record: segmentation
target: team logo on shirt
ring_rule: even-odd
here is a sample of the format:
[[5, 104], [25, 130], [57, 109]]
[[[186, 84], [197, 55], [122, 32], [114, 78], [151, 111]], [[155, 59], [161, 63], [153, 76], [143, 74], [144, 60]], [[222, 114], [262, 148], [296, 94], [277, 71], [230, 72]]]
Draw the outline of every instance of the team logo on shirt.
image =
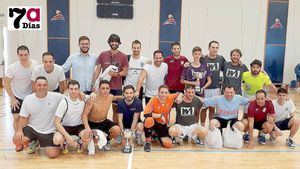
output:
[[129, 111], [134, 111], [132, 112], [136, 111], [136, 108], [134, 107], [129, 109], [131, 110]]
[[144, 63], [140, 63], [140, 67], [144, 67]]
[[227, 69], [226, 73], [226, 77], [234, 78], [238, 78], [240, 75], [240, 71], [238, 70], [231, 69]]
[[194, 107], [181, 107], [181, 116], [194, 116]]
[[184, 65], [184, 61], [181, 61], [181, 65]]
[[219, 67], [219, 63], [207, 63], [207, 65], [211, 72], [212, 71], [218, 71], [220, 66]]

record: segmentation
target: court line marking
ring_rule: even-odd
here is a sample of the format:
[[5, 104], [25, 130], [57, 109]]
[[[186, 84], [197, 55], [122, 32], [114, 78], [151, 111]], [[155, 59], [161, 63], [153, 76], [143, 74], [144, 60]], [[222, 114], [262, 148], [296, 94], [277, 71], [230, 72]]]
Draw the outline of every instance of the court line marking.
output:
[[[300, 149], [297, 147], [294, 149], [281, 149], [283, 150], [277, 149], [258, 149], [254, 150], [240, 149], [189, 149], [163, 149], [155, 148], [157, 149], [152, 149], [150, 153], [153, 152], [190, 152], [190, 153], [194, 152], [213, 153], [282, 153], [286, 152], [293, 153], [300, 153]], [[129, 154], [128, 162], [128, 166], [130, 162], [130, 166], [132, 165], [133, 153], [133, 150], [131, 154]], [[13, 149], [7, 149], [4, 148], [0, 149], [0, 152], [6, 151], [10, 151], [15, 152], [15, 150]], [[143, 152], [145, 151], [141, 148], [142, 149], [135, 149], [134, 151], [139, 152]], [[116, 152], [120, 152], [119, 148], [114, 150], [112, 150], [110, 151]]]
[[132, 163], [134, 148], [133, 144], [132, 147], [132, 151], [129, 156], [128, 160], [128, 164], [127, 169], [131, 169], [132, 167]]

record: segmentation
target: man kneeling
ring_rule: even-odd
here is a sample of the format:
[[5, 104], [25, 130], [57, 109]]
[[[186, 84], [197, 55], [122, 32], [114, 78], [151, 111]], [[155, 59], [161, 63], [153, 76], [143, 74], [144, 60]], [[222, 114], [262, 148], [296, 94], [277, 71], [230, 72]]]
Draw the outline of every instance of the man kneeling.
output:
[[[295, 107], [293, 102], [291, 99], [287, 99], [287, 90], [283, 88], [279, 88], [277, 94], [277, 99], [272, 101], [274, 102], [273, 103], [275, 111], [276, 119], [275, 123], [276, 127], [280, 130], [290, 130], [290, 132], [289, 136], [286, 141], [286, 145], [291, 148], [295, 148], [296, 145], [294, 140], [293, 139], [294, 135], [295, 135], [299, 128], [299, 120], [294, 117]], [[275, 141], [276, 137], [280, 136], [281, 135], [280, 131], [273, 130], [270, 135], [270, 141]]]
[[83, 143], [80, 138], [76, 143], [71, 135], [80, 136], [78, 137], [83, 138], [83, 133], [84, 127], [81, 118], [82, 113], [85, 105], [84, 101], [79, 100], [80, 92], [80, 85], [78, 81], [74, 80], [70, 80], [68, 84], [68, 89], [69, 97], [61, 100], [61, 101], [58, 106], [55, 116], [55, 121], [54, 119], [55, 126], [58, 131], [54, 134], [54, 136], [53, 140], [56, 145], [62, 145], [63, 149], [63, 154], [67, 154], [69, 151], [68, 147], [71, 146], [76, 146], [77, 148], [77, 152], [82, 154], [83, 150], [83, 146], [82, 148]]
[[49, 157], [53, 158], [59, 156], [59, 147], [53, 143], [53, 137], [55, 130], [54, 122], [55, 111], [59, 103], [63, 97], [61, 94], [47, 91], [48, 87], [47, 79], [43, 75], [36, 78], [34, 86], [35, 86], [36, 92], [27, 96], [24, 100], [23, 105], [20, 112], [19, 127], [14, 137], [14, 143], [17, 145], [25, 145], [30, 141], [31, 143], [28, 149], [28, 153], [34, 153], [36, 148], [39, 143], [41, 147], [46, 147], [46, 153]]
[[195, 144], [199, 145], [203, 145], [200, 138], [204, 138], [207, 134], [207, 129], [198, 124], [199, 122], [199, 118], [200, 110], [203, 104], [202, 103], [199, 98], [195, 97], [195, 86], [191, 85], [186, 85], [185, 90], [184, 89], [185, 94], [181, 103], [177, 104], [175, 102], [176, 112], [176, 120], [175, 125], [171, 126], [169, 130], [169, 132], [170, 136], [174, 138], [176, 143], [180, 145], [183, 145], [183, 138], [187, 136], [191, 138]]

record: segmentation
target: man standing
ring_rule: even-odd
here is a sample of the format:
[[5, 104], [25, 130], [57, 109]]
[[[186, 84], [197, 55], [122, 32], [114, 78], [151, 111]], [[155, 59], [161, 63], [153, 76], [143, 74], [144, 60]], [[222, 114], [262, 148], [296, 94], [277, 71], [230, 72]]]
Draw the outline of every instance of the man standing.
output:
[[171, 44], [171, 49], [172, 55], [168, 56], [164, 59], [164, 64], [165, 62], [168, 66], [168, 72], [166, 78], [165, 84], [169, 87], [170, 91], [170, 93], [183, 92], [184, 88], [184, 85], [180, 83], [181, 78], [180, 77], [182, 73], [184, 66], [185, 63], [188, 62], [187, 58], [184, 56], [180, 55], [181, 47], [179, 42], [175, 42]]
[[157, 89], [162, 85], [165, 83], [165, 77], [167, 74], [168, 68], [167, 64], [162, 62], [163, 60], [163, 52], [159, 50], [155, 50], [153, 54], [153, 62], [150, 66], [150, 64], [145, 65], [145, 66], [142, 71], [138, 81], [136, 92], [135, 96], [139, 96], [139, 92], [143, 84], [145, 78], [146, 78], [145, 89], [145, 102], [147, 105], [151, 98], [157, 95]]
[[175, 103], [176, 111], [176, 120], [175, 125], [171, 126], [169, 130], [169, 133], [171, 137], [175, 138], [175, 142], [179, 144], [180, 145], [182, 145], [184, 136], [185, 137], [190, 137], [196, 145], [203, 145], [200, 139], [200, 138], [204, 138], [207, 134], [208, 131], [205, 128], [198, 124], [200, 115], [200, 110], [203, 104], [202, 103], [197, 96], [196, 98], [195, 95], [195, 86], [191, 85], [186, 85], [184, 92], [185, 94], [183, 97], [182, 102], [178, 104]]
[[[126, 55], [120, 51], [118, 50], [119, 46], [121, 43], [120, 38], [119, 36], [115, 34], [111, 34], [108, 39], [108, 43], [110, 47], [110, 50], [102, 52], [99, 56], [97, 62], [97, 67], [95, 72], [94, 81], [98, 78], [100, 72], [104, 72], [110, 65], [113, 65], [117, 67], [117, 71], [109, 71], [109, 75], [111, 76], [110, 87], [110, 93], [113, 95], [122, 95], [122, 77], [126, 77], [128, 70], [128, 60]], [[113, 111], [113, 121], [117, 123], [117, 102], [113, 102], [115, 103], [112, 105]]]
[[33, 86], [35, 79], [39, 76], [43, 76], [47, 78], [48, 84], [48, 91], [59, 92], [63, 94], [64, 93], [65, 83], [66, 78], [62, 67], [56, 64], [54, 64], [55, 62], [53, 53], [48, 52], [44, 52], [46, 53], [43, 53], [42, 58], [43, 65], [40, 65], [38, 66], [33, 70], [31, 78]]
[[[139, 77], [146, 63], [147, 59], [146, 57], [140, 55], [141, 49], [141, 45], [140, 41], [136, 40], [135, 39], [132, 43], [132, 55], [129, 56], [129, 63], [128, 72], [125, 79], [124, 84], [125, 86], [130, 85], [134, 86], [135, 90], [137, 87], [137, 85]], [[143, 96], [143, 88], [142, 86], [139, 92], [139, 98], [142, 102]]]
[[[295, 148], [296, 144], [293, 138], [297, 132], [299, 128], [299, 119], [298, 119], [294, 116], [295, 110], [295, 106], [292, 100], [291, 99], [287, 99], [287, 90], [283, 88], [279, 88], [277, 94], [277, 99], [272, 101], [274, 102], [273, 103], [275, 111], [276, 119], [275, 124], [279, 129], [280, 130], [290, 130], [290, 132], [289, 136], [286, 140], [286, 145], [291, 148]], [[270, 141], [275, 141], [276, 137], [279, 137], [278, 133], [274, 130], [273, 130], [270, 135]]]
[[256, 100], [250, 102], [250, 104], [248, 108], [248, 119], [242, 119], [243, 123], [244, 123], [246, 128], [245, 131], [247, 131], [247, 128], [250, 136], [249, 140], [244, 140], [245, 142], [249, 142], [248, 148], [253, 148], [254, 146], [254, 142], [253, 129], [255, 129], [259, 130], [258, 138], [258, 142], [261, 144], [266, 144], [265, 134], [269, 134], [273, 130], [275, 118], [275, 114], [274, 107], [272, 103], [272, 101], [266, 99], [266, 92], [263, 90], [258, 90], [255, 95], [256, 99]]
[[[93, 101], [88, 101], [85, 106], [82, 116], [82, 120], [85, 128], [86, 130], [84, 135], [89, 137], [92, 133], [92, 129], [96, 129], [101, 130], [105, 133], [108, 134], [108, 140], [115, 138], [119, 135], [120, 135], [120, 128], [116, 123], [112, 121], [107, 118], [108, 112], [112, 102], [122, 98], [122, 96], [113, 96], [110, 92], [110, 86], [108, 81], [102, 80], [104, 81], [100, 81], [99, 88], [97, 92], [96, 99]], [[103, 148], [107, 151], [110, 151], [111, 147], [110, 146], [110, 142], [108, 141], [106, 146]], [[89, 141], [93, 138], [89, 138], [89, 140], [82, 140], [85, 141]]]
[[83, 101], [79, 100], [80, 94], [80, 85], [78, 81], [74, 80], [70, 80], [68, 84], [68, 94], [69, 94], [67, 98], [61, 100], [57, 108], [55, 115], [54, 123], [57, 130], [58, 130], [54, 135], [54, 139], [53, 137], [54, 144], [58, 145], [62, 145], [63, 149], [63, 154], [67, 154], [69, 151], [68, 147], [71, 146], [77, 146], [77, 150], [78, 154], [83, 152], [82, 141], [78, 139], [78, 142], [75, 142], [71, 136], [71, 135], [75, 135], [81, 137], [79, 138], [83, 138], [84, 128], [81, 117], [82, 115], [85, 104], [85, 101]]
[[59, 156], [59, 147], [53, 143], [53, 138], [55, 130], [55, 127], [53, 122], [54, 120], [56, 110], [59, 103], [63, 97], [60, 93], [50, 92], [47, 91], [48, 86], [47, 79], [42, 76], [38, 76], [35, 82], [36, 93], [31, 94], [27, 96], [24, 100], [22, 108], [21, 107], [18, 129], [14, 137], [14, 143], [18, 145], [22, 144], [23, 145], [30, 141], [36, 146], [30, 146], [31, 150], [31, 153], [34, 153], [37, 145], [37, 140], [41, 147], [45, 147], [46, 153], [49, 157], [53, 158]]
[[89, 53], [90, 43], [90, 39], [86, 36], [82, 36], [79, 38], [79, 42], [78, 44], [80, 48], [80, 52], [70, 55], [66, 61], [62, 66], [65, 72], [68, 72], [72, 67], [72, 70], [71, 75], [73, 80], [77, 80], [80, 84], [80, 88], [83, 93], [90, 95], [92, 92], [94, 74], [97, 58], [95, 55]]
[[223, 73], [224, 79], [222, 89], [222, 93], [224, 93], [225, 86], [231, 85], [232, 86], [235, 88], [236, 94], [242, 95], [241, 85], [242, 81], [242, 77], [243, 73], [248, 71], [248, 69], [245, 64], [241, 64], [241, 62], [240, 60], [242, 56], [242, 52], [238, 49], [234, 49], [230, 52], [231, 62], [226, 62], [224, 65], [224, 69]]
[[[19, 59], [20, 60], [16, 62], [8, 66], [8, 67], [5, 74], [4, 81], [4, 86], [7, 93], [11, 99], [11, 111], [13, 115], [13, 126], [14, 132], [17, 132], [18, 126], [19, 115], [22, 105], [24, 98], [32, 92], [31, 79], [31, 75], [34, 68], [34, 67], [38, 65], [38, 64], [35, 60], [29, 59], [30, 55], [28, 47], [22, 45], [17, 48], [17, 55]], [[21, 151], [24, 147], [20, 144], [21, 145], [16, 145], [15, 150], [17, 151]]]
[[126, 129], [130, 129], [133, 131], [135, 131], [136, 141], [138, 145], [143, 145], [142, 137], [143, 131], [143, 124], [140, 118], [140, 115], [143, 110], [143, 106], [141, 101], [139, 99], [134, 96], [135, 92], [134, 88], [132, 85], [128, 85], [124, 87], [123, 91], [124, 99], [118, 102], [118, 126], [119, 124], [121, 130]]
[[250, 63], [251, 71], [246, 71], [248, 72], [243, 73], [242, 78], [243, 83], [244, 83], [243, 91], [244, 91], [243, 95], [248, 98], [254, 98], [255, 96], [256, 91], [261, 90], [262, 90], [264, 86], [268, 87], [269, 91], [276, 93], [277, 92], [277, 88], [273, 85], [269, 77], [266, 73], [261, 71], [262, 66], [262, 62], [256, 59]]
[[204, 90], [205, 89], [209, 87], [212, 81], [211, 78], [211, 73], [206, 64], [201, 64], [199, 61], [201, 57], [202, 53], [202, 49], [199, 47], [197, 46], [193, 48], [192, 52], [193, 58], [193, 63], [192, 61], [189, 67], [185, 67], [181, 75], [181, 83], [187, 85], [191, 85], [195, 86], [195, 89], [201, 90], [199, 91], [195, 91], [197, 96], [203, 96]]
[[[209, 54], [204, 56], [205, 57], [201, 57], [200, 62], [207, 65], [207, 66], [210, 70], [212, 74], [211, 79], [212, 77], [212, 82], [210, 86], [206, 89], [204, 91], [204, 97], [207, 98], [211, 98], [211, 97], [220, 95], [220, 83], [219, 85], [220, 79], [220, 72], [223, 71], [224, 65], [226, 61], [223, 56], [219, 55], [218, 54], [219, 46], [219, 42], [217, 41], [210, 41], [208, 46], [209, 52]], [[205, 108], [201, 110], [201, 121], [204, 121], [205, 123], [207, 108]], [[211, 120], [213, 118], [215, 111], [214, 107], [209, 107], [209, 120]]]

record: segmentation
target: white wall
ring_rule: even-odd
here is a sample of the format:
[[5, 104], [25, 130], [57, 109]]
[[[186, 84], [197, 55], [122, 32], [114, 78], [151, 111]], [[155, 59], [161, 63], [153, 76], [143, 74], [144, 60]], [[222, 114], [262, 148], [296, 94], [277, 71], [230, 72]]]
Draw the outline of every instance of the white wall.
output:
[[[242, 61], [248, 65], [255, 58], [264, 60], [264, 49], [266, 25], [267, 5], [267, 0], [200, 0], [194, 1], [186, 0], [182, 0], [182, 16], [181, 35], [182, 53], [191, 59], [191, 49], [197, 45], [201, 47], [206, 54], [209, 40], [218, 40], [220, 43], [220, 53], [229, 61], [229, 51], [234, 48], [238, 48], [242, 49], [243, 55]], [[70, 53], [78, 52], [78, 37], [85, 34], [91, 38], [91, 52], [97, 54], [104, 50], [108, 50], [107, 37], [112, 33], [116, 33], [120, 35], [122, 43], [119, 49], [126, 53], [130, 53], [130, 48], [132, 40], [139, 39], [142, 43], [142, 54], [147, 57], [151, 58], [152, 52], [158, 48], [159, 32], [159, 0], [134, 0], [134, 19], [130, 20], [108, 19], [100, 19], [96, 17], [96, 0], [70, 0]], [[6, 63], [11, 63], [16, 60], [15, 50], [19, 44], [25, 44], [29, 46], [32, 57], [39, 61], [41, 53], [47, 50], [46, 9], [46, 1], [34, 0], [21, 1], [19, 0], [4, 0], [4, 5], [2, 6], [2, 0], [0, 9], [9, 5], [40, 5], [44, 11], [42, 15], [43, 30], [38, 32], [26, 31], [19, 32], [15, 31], [8, 32], [8, 58]], [[299, 52], [296, 45], [297, 40], [300, 40], [300, 33], [297, 32], [300, 24], [296, 22], [300, 17], [300, 2], [296, 0], [290, 0], [289, 11], [287, 41], [284, 75], [284, 81], [288, 82], [294, 78], [293, 68], [295, 64], [300, 62]]]

